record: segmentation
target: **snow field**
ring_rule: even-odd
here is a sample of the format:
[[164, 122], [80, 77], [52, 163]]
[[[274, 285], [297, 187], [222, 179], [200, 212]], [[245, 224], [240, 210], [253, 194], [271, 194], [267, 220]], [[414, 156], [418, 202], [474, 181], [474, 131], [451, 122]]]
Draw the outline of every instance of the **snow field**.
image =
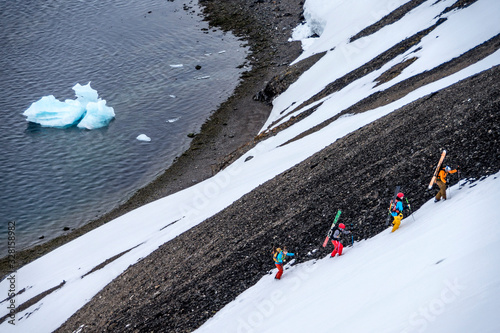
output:
[[[500, 3], [493, 0], [481, 0], [462, 10], [449, 12], [441, 18], [448, 19], [436, 28], [410, 49], [387, 63], [381, 68], [355, 81], [341, 91], [324, 98], [334, 100], [343, 104], [337, 108], [343, 110], [375, 92], [385, 90], [410, 77], [431, 69], [456, 57], [500, 33], [500, 26], [495, 18], [500, 12]], [[435, 24], [439, 18], [438, 15], [455, 1], [443, 1], [436, 3], [427, 1], [407, 14], [400, 20], [371, 35], [349, 43], [349, 38], [354, 34], [350, 32], [340, 37], [333, 37], [339, 31], [326, 29], [323, 35], [314, 42], [324, 48], [312, 53], [304, 52], [298, 60], [329, 49], [326, 55], [315, 64], [284, 92], [273, 101], [273, 111], [261, 131], [267, 129], [271, 124], [282, 116], [281, 112], [290, 107], [289, 111], [318, 93], [330, 83], [361, 66], [406, 38]], [[375, 79], [391, 67], [411, 57], [417, 57], [416, 61], [406, 68], [395, 78], [377, 87]], [[322, 119], [327, 119], [335, 115], [330, 106], [322, 105], [314, 114], [323, 114]], [[294, 113], [278, 123], [274, 127], [309, 108], [308, 107]], [[356, 96], [352, 99], [344, 98], [353, 94]], [[342, 13], [349, 18], [350, 13]]]

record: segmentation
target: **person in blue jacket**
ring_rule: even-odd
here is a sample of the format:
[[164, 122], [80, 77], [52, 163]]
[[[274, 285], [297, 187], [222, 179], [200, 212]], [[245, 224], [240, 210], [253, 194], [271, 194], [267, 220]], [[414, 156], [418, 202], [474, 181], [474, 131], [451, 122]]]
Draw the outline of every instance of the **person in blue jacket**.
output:
[[280, 279], [283, 273], [283, 264], [286, 259], [287, 256], [294, 256], [294, 253], [288, 253], [285, 247], [283, 250], [281, 248], [277, 248], [274, 252], [273, 257], [273, 259], [278, 270], [277, 274], [275, 275], [275, 279]]
[[392, 215], [394, 219], [392, 223], [393, 225], [392, 232], [396, 231], [399, 227], [402, 219], [403, 219], [403, 203], [402, 201], [404, 197], [404, 195], [401, 191], [400, 193], [398, 193], [396, 197], [395, 202], [391, 203], [391, 215]]

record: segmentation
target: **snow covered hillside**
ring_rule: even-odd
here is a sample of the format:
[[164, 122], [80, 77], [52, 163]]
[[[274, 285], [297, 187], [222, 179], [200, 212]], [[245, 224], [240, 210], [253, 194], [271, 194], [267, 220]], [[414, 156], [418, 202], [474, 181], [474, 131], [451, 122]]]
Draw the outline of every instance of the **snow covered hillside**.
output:
[[[322, 102], [321, 106], [307, 119], [308, 125], [296, 126], [295, 132], [313, 127], [366, 97], [376, 92], [385, 90], [408, 78], [432, 69], [460, 55], [500, 33], [500, 25], [494, 17], [500, 12], [500, 4], [493, 0], [481, 0], [464, 9], [441, 14], [448, 7], [456, 1], [426, 1], [396, 22], [383, 28], [369, 36], [350, 42], [350, 38], [361, 29], [380, 18], [375, 15], [386, 14], [394, 5], [394, 1], [357, 1], [355, 5], [346, 1], [332, 1], [310, 0], [305, 3], [306, 17], [310, 15], [313, 22], [324, 22], [320, 29], [324, 31], [319, 38], [307, 39], [304, 45], [306, 49], [299, 60], [320, 52], [327, 51], [326, 55], [321, 59], [296, 82], [273, 102], [273, 112], [263, 129], [277, 126], [290, 118]], [[319, 92], [330, 83], [365, 64], [394, 45], [437, 23], [441, 19], [447, 19], [409, 49], [393, 58], [378, 69], [353, 82], [341, 90], [333, 93], [300, 110], [290, 113], [292, 106], [300, 105]], [[412, 95], [402, 98], [396, 103], [400, 106], [431, 92], [435, 91], [472, 74], [498, 64], [499, 53], [495, 52], [483, 65], [477, 64], [483, 68], [471, 68], [416, 91]], [[413, 58], [417, 58], [394, 78], [377, 86], [377, 78], [396, 65], [404, 63]], [[393, 111], [398, 106], [392, 105], [387, 108]], [[398, 1], [402, 4], [408, 1]]]
[[262, 332], [406, 332], [500, 332], [500, 322], [497, 317], [500, 304], [500, 268], [496, 257], [500, 250], [500, 233], [499, 216], [494, 208], [500, 197], [500, 173], [471, 186], [460, 188], [456, 185], [449, 189], [452, 200], [436, 203], [431, 200], [411, 216], [403, 219], [400, 229], [393, 233], [390, 228], [370, 239], [356, 243], [351, 247], [346, 248], [342, 256], [324, 258], [289, 267], [280, 281], [274, 279], [275, 270], [239, 296], [195, 332], [199, 333], [232, 332], [243, 333]]
[[[500, 53], [498, 49], [500, 1], [494, 0], [471, 1], [447, 11], [456, 1], [422, 1], [403, 16], [352, 42], [353, 36], [395, 9], [393, 0], [305, 0], [306, 25], [297, 29], [294, 38], [304, 39], [304, 53], [297, 61], [319, 52], [327, 53], [274, 101], [273, 110], [261, 133], [262, 140], [235, 162], [212, 178], [128, 213], [64, 245], [13, 273], [0, 283], [0, 329], [4, 332], [50, 332], [56, 330], [84, 306], [86, 312], [61, 330], [96, 329], [111, 322], [115, 330], [152, 329], [151, 322], [165, 330], [165, 321], [177, 316], [192, 324], [191, 314], [204, 320], [212, 315], [210, 306], [220, 309], [232, 296], [223, 285], [227, 279], [222, 274], [211, 286], [184, 280], [170, 287], [164, 276], [187, 274], [186, 258], [203, 263], [200, 267], [189, 267], [191, 280], [218, 275], [223, 265], [230, 265], [234, 248], [206, 263], [215, 250], [209, 246], [235, 245], [243, 254], [237, 263], [264, 265], [265, 259], [258, 257], [256, 244], [271, 243], [278, 226], [293, 220], [296, 226], [312, 225], [329, 214], [326, 204], [316, 216], [299, 204], [274, 219], [269, 218], [284, 205], [285, 191], [272, 195], [259, 193], [265, 211], [256, 222], [260, 232], [244, 229], [251, 224], [244, 219], [253, 214], [250, 203], [237, 201], [252, 193], [268, 184], [322, 150], [400, 111], [401, 107], [500, 65]], [[287, 292], [275, 295], [271, 292], [277, 286], [271, 276], [267, 276], [202, 329], [221, 333], [226, 326], [245, 332], [287, 328], [290, 332], [330, 330], [344, 328], [348, 331], [418, 331], [425, 327], [437, 332], [479, 327], [485, 329], [498, 328], [493, 316], [499, 289], [496, 267], [488, 262], [499, 246], [498, 213], [493, 209], [500, 196], [497, 174], [471, 188], [453, 189], [453, 199], [438, 205], [426, 204], [394, 234], [383, 233], [346, 250], [344, 257], [296, 266], [287, 271], [278, 288]], [[476, 124], [464, 124], [458, 119], [452, 133], [443, 137], [431, 123], [417, 133], [420, 140], [410, 141], [397, 153], [415, 156], [411, 179], [427, 179], [426, 168], [441, 146], [428, 153], [426, 138], [435, 138], [436, 145], [469, 144], [451, 136]], [[357, 189], [351, 178], [367, 179], [334, 165], [324, 173], [339, 175], [339, 180], [293, 190], [303, 197], [321, 186], [324, 191], [311, 199], [351, 198]], [[352, 219], [371, 215], [375, 229], [378, 219], [373, 212], [386, 204], [385, 192], [394, 163], [379, 165], [374, 160], [362, 175], [379, 181], [369, 194], [375, 203], [364, 211], [350, 212]], [[464, 96], [454, 113], [469, 116], [476, 111], [489, 116], [496, 100], [479, 102]], [[499, 138], [493, 114], [477, 132], [488, 139], [478, 144], [485, 150]], [[163, 258], [178, 262], [178, 271], [161, 265], [160, 259], [149, 265], [145, 264], [155, 249], [177, 241]], [[353, 162], [355, 149], [363, 145], [357, 142], [320, 160]], [[218, 225], [199, 236], [204, 242], [184, 241], [182, 235], [207, 225], [207, 220]], [[155, 276], [142, 271], [132, 277], [115, 279], [138, 265], [152, 266], [162, 272]], [[183, 283], [191, 284], [183, 294], [190, 302], [166, 306], [178, 300], [169, 293]], [[388, 97], [351, 112], [352, 108], [376, 93], [394, 92]], [[110, 297], [97, 296], [109, 283], [129, 283]], [[242, 208], [219, 221], [209, 220], [238, 202]], [[319, 168], [318, 163], [305, 166], [300, 179], [310, 179]], [[476, 143], [472, 142], [467, 159], [471, 169], [477, 164]], [[249, 279], [233, 285], [240, 288], [260, 277], [250, 270]], [[313, 228], [309, 242], [313, 243], [323, 231]], [[338, 191], [331, 190], [345, 178], [351, 182]], [[373, 150], [378, 142], [377, 134], [359, 140], [373, 140]], [[212, 290], [216, 295], [226, 291], [225, 297], [204, 297]], [[397, 131], [392, 125], [406, 115], [384, 127], [389, 131]], [[325, 318], [323, 322], [308, 320], [309, 316]], [[175, 311], [187, 303], [191, 311]], [[225, 232], [225, 223], [239, 230]], [[283, 229], [282, 234], [292, 238], [293, 231]], [[497, 173], [499, 169], [480, 169], [485, 173]], [[9, 316], [12, 303], [18, 312]], [[192, 288], [205, 288], [201, 292], [191, 293]], [[308, 38], [312, 30], [320, 37]], [[230, 308], [239, 309], [236, 315], [230, 313]], [[425, 122], [420, 118], [414, 128]], [[236, 237], [219, 243], [225, 237]]]

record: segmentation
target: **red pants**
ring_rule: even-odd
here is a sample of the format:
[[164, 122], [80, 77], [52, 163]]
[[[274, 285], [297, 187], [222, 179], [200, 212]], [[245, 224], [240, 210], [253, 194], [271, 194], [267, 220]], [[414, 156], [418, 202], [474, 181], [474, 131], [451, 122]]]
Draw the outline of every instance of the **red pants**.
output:
[[340, 242], [336, 240], [332, 240], [333, 246], [334, 244], [334, 249], [331, 254], [331, 257], [334, 257], [338, 252], [339, 256], [342, 255], [343, 246]]
[[278, 271], [275, 277], [275, 279], [280, 279], [283, 273], [283, 264], [275, 264], [275, 265], [278, 269]]

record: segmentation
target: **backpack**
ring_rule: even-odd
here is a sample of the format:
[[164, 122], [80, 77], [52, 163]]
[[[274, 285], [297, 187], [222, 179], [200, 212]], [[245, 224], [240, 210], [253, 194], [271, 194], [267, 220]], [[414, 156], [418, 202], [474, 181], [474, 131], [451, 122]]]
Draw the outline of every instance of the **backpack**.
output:
[[[340, 240], [341, 238], [344, 234], [343, 229], [339, 228], [337, 224], [334, 228], [333, 230], [332, 228], [331, 240]], [[334, 238], [334, 236], [337, 230], [338, 232], [339, 230], [339, 237], [337, 238], [338, 239]]]
[[391, 202], [391, 211], [394, 212], [399, 212], [398, 208], [397, 210], [397, 205], [398, 201], [396, 199], [392, 201]]
[[277, 250], [281, 248], [273, 248], [273, 259], [275, 263], [278, 263], [278, 258], [277, 260], [278, 255], [283, 251], [279, 251]]

